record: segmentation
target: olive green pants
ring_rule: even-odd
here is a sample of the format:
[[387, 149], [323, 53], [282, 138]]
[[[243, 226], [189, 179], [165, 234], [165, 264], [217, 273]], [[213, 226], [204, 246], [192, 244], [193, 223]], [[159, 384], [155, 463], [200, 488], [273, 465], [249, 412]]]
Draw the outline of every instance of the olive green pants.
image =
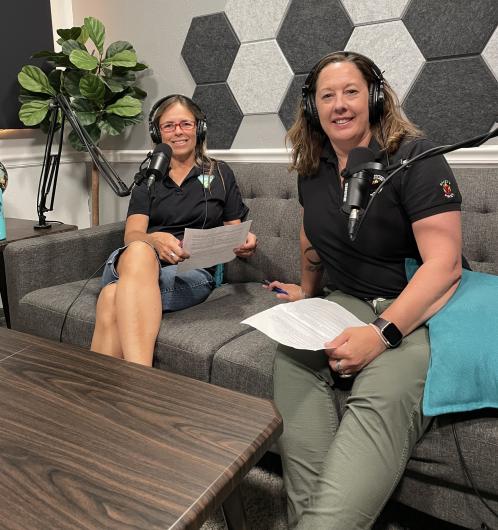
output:
[[[313, 530], [350, 530], [371, 528], [401, 477], [414, 446], [427, 427], [429, 419], [423, 417], [421, 403], [429, 359], [429, 345], [427, 329], [423, 325], [406, 337], [398, 348], [386, 350], [353, 378], [341, 379], [329, 369], [328, 358], [323, 351], [297, 350], [279, 345], [274, 368], [274, 399], [284, 421], [284, 433], [278, 442], [283, 462], [284, 481], [288, 497], [288, 515], [290, 528]], [[374, 309], [372, 304], [336, 291], [326, 298], [337, 302], [366, 322], [370, 322], [393, 301], [381, 301]]]

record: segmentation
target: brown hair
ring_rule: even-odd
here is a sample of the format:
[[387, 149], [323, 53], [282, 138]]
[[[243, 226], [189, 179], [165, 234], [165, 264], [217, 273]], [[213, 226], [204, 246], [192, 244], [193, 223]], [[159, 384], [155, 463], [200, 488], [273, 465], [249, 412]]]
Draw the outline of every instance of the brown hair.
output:
[[[292, 147], [292, 157], [290, 169], [295, 169], [300, 175], [311, 175], [318, 170], [320, 153], [324, 142], [327, 137], [321, 128], [313, 127], [304, 114], [303, 102], [302, 100], [293, 123], [286, 136], [286, 143], [290, 143]], [[403, 115], [398, 98], [388, 82], [384, 80], [384, 106], [382, 115], [379, 121], [371, 126], [372, 135], [387, 153], [391, 154], [397, 150], [402, 140], [406, 137], [419, 137], [423, 135], [422, 131], [413, 123]], [[309, 80], [310, 96], [314, 97], [318, 76], [325, 66], [331, 63], [348, 62], [352, 63], [358, 68], [369, 87], [377, 81], [374, 63], [365, 56], [352, 52], [341, 52], [332, 53], [325, 56], [318, 62], [312, 70], [312, 76]]]

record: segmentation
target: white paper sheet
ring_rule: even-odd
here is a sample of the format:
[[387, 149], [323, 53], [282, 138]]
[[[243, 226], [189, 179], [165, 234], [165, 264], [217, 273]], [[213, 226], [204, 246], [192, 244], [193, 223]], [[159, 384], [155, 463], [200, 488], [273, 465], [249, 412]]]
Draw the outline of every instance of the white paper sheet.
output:
[[298, 349], [319, 350], [324, 348], [324, 343], [330, 341], [338, 335], [346, 328], [352, 326], [360, 326], [365, 324], [353, 314], [336, 303], [319, 298], [311, 298], [293, 302], [281, 304], [247, 318], [241, 323], [252, 326], [282, 344]]
[[233, 249], [242, 245], [246, 240], [252, 221], [250, 220], [239, 224], [222, 226], [210, 229], [185, 229], [183, 244], [183, 248], [190, 254], [190, 258], [178, 263], [177, 272], [184, 272], [198, 268], [204, 268], [231, 261], [236, 257]]

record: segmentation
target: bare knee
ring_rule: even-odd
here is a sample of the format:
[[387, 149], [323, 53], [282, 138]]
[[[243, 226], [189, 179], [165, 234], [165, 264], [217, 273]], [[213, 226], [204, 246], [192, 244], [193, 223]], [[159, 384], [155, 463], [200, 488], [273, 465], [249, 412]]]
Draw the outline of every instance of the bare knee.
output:
[[137, 276], [143, 278], [150, 278], [152, 274], [159, 272], [159, 265], [156, 253], [151, 245], [143, 241], [134, 241], [128, 245], [119, 258], [117, 268], [120, 278], [124, 275], [129, 276]]
[[117, 284], [113, 283], [107, 285], [102, 289], [97, 302], [96, 313], [96, 323], [101, 325], [106, 328], [108, 328], [116, 325], [116, 309], [115, 300]]

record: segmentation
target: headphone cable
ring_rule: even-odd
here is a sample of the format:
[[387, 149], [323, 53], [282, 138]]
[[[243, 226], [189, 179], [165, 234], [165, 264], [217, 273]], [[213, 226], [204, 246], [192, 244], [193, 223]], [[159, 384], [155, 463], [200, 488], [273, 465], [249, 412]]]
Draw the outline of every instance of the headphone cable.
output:
[[63, 343], [62, 341], [63, 330], [70, 310], [81, 294], [86, 287], [89, 281], [104, 267], [107, 262], [107, 258], [99, 267], [85, 282], [76, 296], [67, 309], [64, 316], [61, 327], [59, 337], [59, 342]]

